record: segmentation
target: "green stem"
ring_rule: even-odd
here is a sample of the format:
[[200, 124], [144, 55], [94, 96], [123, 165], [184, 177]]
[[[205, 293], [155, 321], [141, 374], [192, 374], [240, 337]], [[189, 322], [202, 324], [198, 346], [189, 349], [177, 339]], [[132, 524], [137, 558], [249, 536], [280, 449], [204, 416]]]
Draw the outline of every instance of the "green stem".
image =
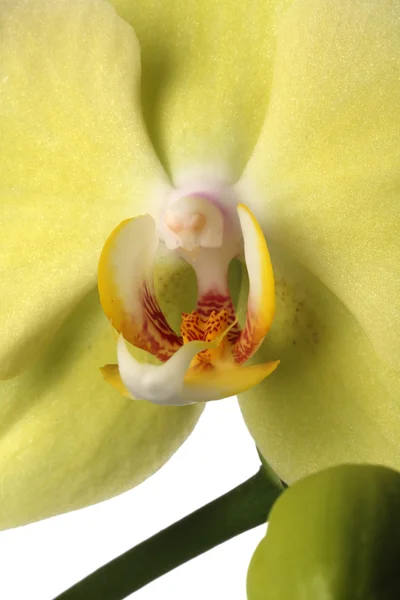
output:
[[282, 490], [267, 478], [264, 471], [261, 467], [259, 472], [232, 490], [151, 537], [99, 569], [57, 597], [57, 600], [120, 600], [183, 563], [244, 532], [266, 522], [270, 509]]

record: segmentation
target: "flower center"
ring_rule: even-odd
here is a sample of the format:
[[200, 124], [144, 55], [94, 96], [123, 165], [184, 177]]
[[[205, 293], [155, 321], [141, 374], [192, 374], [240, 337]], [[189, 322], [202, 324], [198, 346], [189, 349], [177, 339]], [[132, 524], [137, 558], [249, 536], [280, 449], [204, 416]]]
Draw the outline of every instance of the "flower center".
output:
[[189, 252], [198, 251], [200, 247], [207, 248], [221, 248], [223, 240], [224, 220], [223, 215], [219, 208], [207, 199], [199, 195], [192, 195], [179, 198], [173, 202], [164, 214], [163, 221], [162, 232], [165, 244], [168, 249], [173, 250], [180, 248]]
[[161, 219], [160, 233], [167, 248], [176, 252], [195, 269], [198, 286], [198, 297], [196, 310], [189, 315], [182, 315], [181, 333], [183, 342], [196, 340], [205, 341], [213, 341], [228, 327], [227, 340], [221, 341], [221, 348], [203, 351], [192, 361], [196, 368], [212, 369], [214, 364], [220, 359], [223, 353], [228, 354], [226, 346], [235, 342], [240, 332], [239, 324], [235, 324], [236, 318], [228, 283], [228, 270], [230, 261], [242, 251], [243, 241], [235, 202], [224, 203], [224, 190], [210, 192], [195, 192], [171, 199]]
[[[118, 369], [113, 365], [107, 365], [102, 370], [104, 377], [118, 389], [126, 389], [135, 397], [166, 404], [183, 404], [220, 398], [236, 394], [258, 383], [276, 368], [278, 361], [242, 367], [261, 344], [271, 325], [275, 308], [273, 272], [267, 247], [262, 231], [253, 214], [245, 205], [237, 203], [231, 195], [225, 204], [218, 195], [192, 192], [173, 198], [157, 221], [147, 214], [126, 220], [116, 227], [106, 242], [99, 261], [99, 291], [103, 308], [115, 329], [121, 334], [117, 345]], [[161, 310], [155, 294], [154, 271], [157, 249], [160, 241], [190, 264], [196, 272], [198, 287], [197, 307], [193, 313], [183, 313], [180, 335], [173, 331]], [[243, 253], [249, 278], [248, 306], [243, 329], [238, 325], [228, 283], [228, 269], [230, 260]], [[153, 354], [164, 363], [158, 366], [139, 362], [130, 354], [124, 340]]]
[[210, 269], [210, 262], [229, 264], [230, 260], [242, 252], [243, 244], [240, 225], [236, 209], [238, 203], [238, 199], [232, 187], [214, 184], [202, 189], [190, 188], [183, 190], [174, 190], [166, 201], [157, 222], [159, 237], [168, 250], [175, 251], [195, 268], [200, 256], [205, 256]]
[[[228, 310], [224, 309], [218, 312], [213, 310], [208, 317], [203, 317], [196, 311], [182, 314], [181, 334], [184, 343], [199, 340], [205, 342], [211, 342], [222, 335], [229, 326], [231, 322], [231, 316]], [[232, 345], [225, 336], [217, 347], [204, 350], [196, 355], [191, 362], [191, 367], [200, 370], [210, 370], [214, 368], [216, 364], [231, 356], [230, 348]]]

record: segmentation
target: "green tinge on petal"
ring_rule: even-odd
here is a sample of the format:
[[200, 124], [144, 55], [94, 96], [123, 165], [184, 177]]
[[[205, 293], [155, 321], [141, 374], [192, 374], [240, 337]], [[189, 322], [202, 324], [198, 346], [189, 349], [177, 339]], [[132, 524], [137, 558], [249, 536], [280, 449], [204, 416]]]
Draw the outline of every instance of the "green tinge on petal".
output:
[[[202, 405], [175, 408], [154, 406], [150, 403], [123, 398], [104, 381], [99, 370], [101, 366], [116, 360], [115, 339], [112, 330], [102, 311], [96, 291], [92, 291], [67, 319], [39, 361], [22, 375], [0, 384], [0, 528], [16, 526], [88, 505], [120, 493], [140, 483], [164, 464], [191, 432], [203, 409]], [[159, 271], [158, 289], [168, 317], [184, 308], [191, 309], [195, 302], [195, 295], [190, 305], [180, 306], [180, 288], [175, 286], [174, 281], [177, 277], [189, 286], [190, 279], [185, 272], [173, 271], [163, 265]], [[137, 350], [136, 357], [141, 360], [149, 359], [149, 354]]]
[[400, 368], [400, 279], [399, 275], [400, 253], [399, 233], [400, 173], [400, 4], [389, 0], [374, 3], [355, 0], [300, 0], [293, 4], [283, 19], [278, 33], [273, 85], [266, 119], [261, 136], [242, 183], [258, 187], [259, 199], [258, 210], [252, 205], [268, 236], [278, 241], [342, 300], [363, 327], [379, 355], [395, 368]]
[[272, 377], [240, 396], [239, 400], [245, 421], [262, 454], [283, 481], [290, 483], [310, 473], [341, 462], [376, 463], [400, 469], [399, 439], [400, 421], [400, 374], [378, 358], [368, 338], [352, 315], [329, 290], [303, 267], [270, 244], [276, 282], [276, 315], [270, 331], [262, 347], [252, 360], [257, 363], [279, 357], [280, 365]]
[[[158, 301], [161, 309], [171, 327], [179, 335], [182, 321], [182, 313], [189, 313], [196, 309], [197, 297], [197, 281], [194, 269], [185, 261], [173, 253], [164, 251], [160, 246], [156, 259], [154, 278], [154, 283], [156, 295]], [[240, 265], [234, 264], [230, 272], [230, 283], [237, 285], [239, 277], [236, 271], [240, 271]]]
[[0, 148], [1, 152], [0, 175], [1, 235], [0, 258], [0, 314], [2, 334], [0, 340], [0, 376], [9, 377], [14, 375], [39, 354], [69, 312], [95, 284], [97, 261], [104, 240], [116, 224], [136, 211], [149, 210], [151, 202], [150, 186], [156, 185], [162, 179], [162, 171], [149, 142], [143, 124], [139, 106], [140, 51], [134, 32], [104, 0], [30, 0], [5, 0], [0, 7], [0, 38]]
[[154, 145], [163, 161], [175, 178], [182, 169], [204, 164], [211, 165], [218, 174], [218, 167], [229, 170], [228, 176], [235, 179], [241, 172], [253, 150], [263, 122], [267, 99], [271, 84], [276, 25], [289, 0], [258, 0], [250, 2], [236, 2], [233, 7], [231, 0], [188, 0], [184, 2], [151, 0], [142, 1], [110, 0], [121, 16], [134, 26], [142, 49], [144, 114]]

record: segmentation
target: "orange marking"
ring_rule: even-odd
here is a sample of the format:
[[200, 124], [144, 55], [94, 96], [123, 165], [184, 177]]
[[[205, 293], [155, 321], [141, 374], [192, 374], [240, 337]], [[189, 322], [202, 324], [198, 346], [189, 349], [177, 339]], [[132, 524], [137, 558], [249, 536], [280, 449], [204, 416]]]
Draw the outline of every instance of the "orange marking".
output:
[[[182, 316], [181, 332], [184, 344], [194, 340], [209, 342], [213, 341], [223, 333], [229, 327], [229, 312], [224, 309], [218, 312], [214, 310], [207, 318], [195, 311], [189, 314], [184, 312]], [[214, 368], [216, 364], [228, 350], [230, 343], [224, 338], [217, 348], [206, 349], [196, 355], [192, 362], [191, 367], [203, 370], [209, 370]]]

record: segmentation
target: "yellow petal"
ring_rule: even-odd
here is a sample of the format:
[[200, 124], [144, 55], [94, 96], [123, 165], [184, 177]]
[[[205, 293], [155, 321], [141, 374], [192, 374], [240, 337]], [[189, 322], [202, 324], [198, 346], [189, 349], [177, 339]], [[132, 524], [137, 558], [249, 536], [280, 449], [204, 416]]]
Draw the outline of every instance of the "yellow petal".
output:
[[239, 366], [225, 369], [217, 367], [215, 370], [207, 371], [201, 371], [189, 370], [185, 377], [185, 384], [184, 389], [187, 397], [191, 399], [193, 402], [200, 401], [218, 400], [239, 394], [257, 385], [267, 377], [277, 368], [279, 361], [271, 361], [266, 363], [244, 367]]
[[301, 0], [294, 3], [282, 21], [278, 35], [273, 88], [263, 131], [242, 183], [258, 187], [259, 201], [251, 205], [261, 219], [264, 230], [318, 277], [342, 300], [365, 330], [378, 354], [396, 368], [400, 367], [400, 266], [399, 219], [400, 187], [399, 179], [400, 147], [400, 4], [389, 0], [377, 2], [360, 2], [356, 0]]
[[378, 358], [363, 330], [351, 314], [333, 294], [295, 260], [269, 244], [275, 272], [277, 306], [276, 317], [266, 340], [254, 359], [258, 362], [279, 356], [281, 363], [273, 377], [241, 395], [240, 403], [245, 421], [260, 450], [272, 467], [283, 480], [290, 483], [308, 474], [329, 466], [345, 462], [382, 464], [400, 470], [399, 436], [400, 424], [400, 374]]
[[228, 178], [235, 179], [239, 175], [252, 152], [264, 118], [266, 101], [271, 87], [275, 26], [288, 1], [262, 0], [234, 3], [230, 0], [188, 0], [184, 2], [151, 0], [141, 1], [111, 0], [120, 15], [133, 25], [142, 48], [144, 113], [153, 143], [176, 181], [187, 167], [211, 165], [211, 170], [203, 169], [210, 175], [228, 171]]
[[0, 344], [0, 376], [12, 376], [37, 357], [69, 312], [95, 284], [97, 258], [108, 232], [120, 221], [151, 202], [151, 190], [163, 176], [144, 129], [139, 107], [140, 67], [139, 47], [134, 33], [128, 24], [118, 17], [113, 8], [104, 0], [29, 0], [6, 0], [1, 3], [0, 16], [1, 37], [0, 42], [0, 144], [2, 157], [0, 167], [1, 240], [0, 253], [0, 310], [2, 329]]
[[155, 221], [149, 214], [123, 221], [109, 236], [101, 254], [98, 272], [98, 286], [103, 309], [115, 329], [119, 332], [132, 344], [155, 355], [162, 360], [169, 358], [181, 347], [183, 342], [168, 324], [158, 304], [153, 281], [158, 243]]
[[0, 422], [0, 528], [11, 527], [81, 507], [111, 497], [138, 484], [164, 464], [192, 430], [202, 410], [202, 405], [177, 408], [156, 406], [147, 402], [133, 401], [121, 396], [103, 381], [98, 367], [115, 359], [115, 346], [112, 331], [99, 305], [97, 292], [93, 291], [67, 319], [37, 364], [15, 379], [1, 383]]
[[238, 211], [244, 243], [244, 250], [246, 266], [249, 279], [249, 291], [247, 303], [246, 322], [233, 350], [235, 360], [239, 363], [245, 362], [257, 349], [270, 329], [275, 313], [275, 295], [274, 276], [267, 245], [262, 231], [255, 217], [245, 205], [239, 204]]

